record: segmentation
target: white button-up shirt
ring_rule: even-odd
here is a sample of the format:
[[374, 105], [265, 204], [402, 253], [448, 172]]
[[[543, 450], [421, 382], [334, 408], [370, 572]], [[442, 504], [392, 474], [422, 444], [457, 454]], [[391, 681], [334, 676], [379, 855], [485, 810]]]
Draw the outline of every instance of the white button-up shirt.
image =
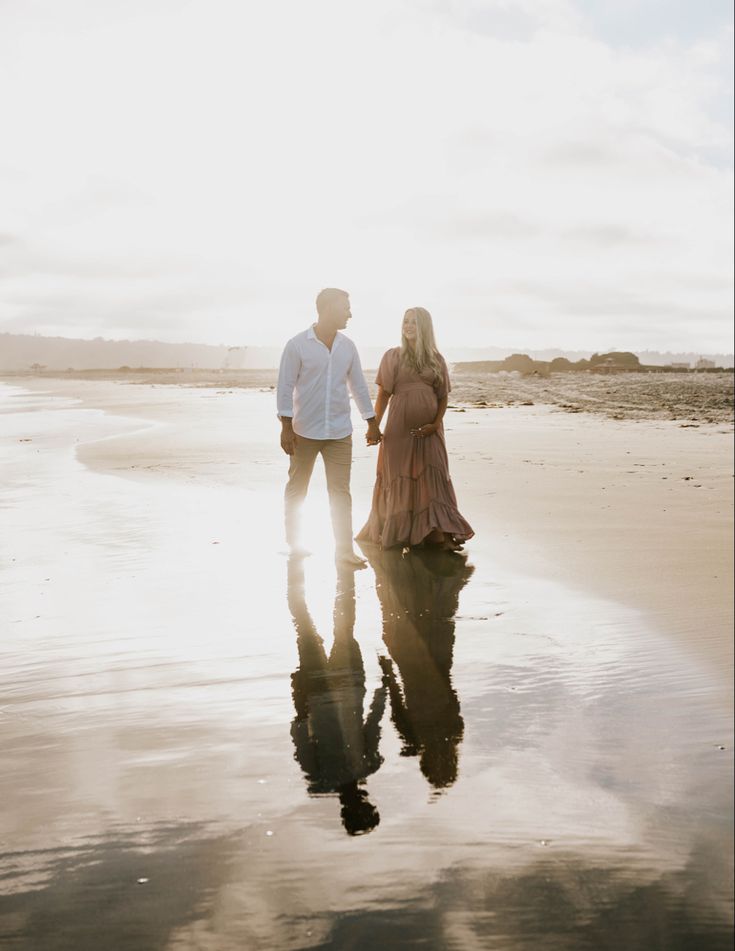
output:
[[368, 419], [375, 415], [355, 343], [338, 331], [331, 350], [318, 338], [313, 326], [288, 341], [281, 357], [277, 389], [277, 412], [279, 417], [293, 417], [293, 431], [304, 438], [320, 440], [344, 438], [352, 433], [348, 387], [363, 418]]

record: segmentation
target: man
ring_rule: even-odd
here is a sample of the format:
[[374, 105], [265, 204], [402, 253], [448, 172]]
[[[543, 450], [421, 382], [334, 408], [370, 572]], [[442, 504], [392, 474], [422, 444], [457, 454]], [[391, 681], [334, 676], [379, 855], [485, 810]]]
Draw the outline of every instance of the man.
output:
[[281, 446], [290, 457], [289, 476], [285, 492], [285, 519], [287, 543], [293, 554], [305, 554], [300, 545], [299, 528], [300, 509], [306, 495], [317, 455], [321, 455], [324, 462], [337, 559], [342, 565], [360, 568], [367, 563], [353, 551], [350, 482], [352, 455], [352, 431], [348, 387], [367, 426], [367, 445], [379, 444], [381, 436], [355, 344], [341, 332], [351, 318], [349, 295], [341, 289], [327, 288], [319, 293], [316, 300], [318, 319], [310, 328], [288, 341], [281, 359], [277, 390], [277, 412], [282, 425]]

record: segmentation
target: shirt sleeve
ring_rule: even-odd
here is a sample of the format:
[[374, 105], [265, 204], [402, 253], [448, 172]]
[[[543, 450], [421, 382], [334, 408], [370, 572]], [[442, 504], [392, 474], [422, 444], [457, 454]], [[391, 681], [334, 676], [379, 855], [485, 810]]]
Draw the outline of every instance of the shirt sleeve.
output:
[[280, 363], [277, 387], [277, 417], [287, 417], [292, 418], [294, 414], [293, 405], [293, 393], [300, 369], [301, 362], [296, 345], [292, 340], [287, 343], [282, 355]]
[[394, 390], [397, 364], [395, 350], [389, 350], [383, 355], [375, 380], [376, 384], [380, 386], [387, 395], [392, 395]]
[[352, 360], [348, 374], [347, 380], [349, 389], [363, 419], [368, 419], [374, 417], [375, 413], [357, 350], [354, 347]]
[[439, 359], [441, 367], [442, 373], [435, 385], [435, 389], [438, 399], [446, 398], [451, 391], [451, 385], [448, 368], [446, 362], [440, 354]]

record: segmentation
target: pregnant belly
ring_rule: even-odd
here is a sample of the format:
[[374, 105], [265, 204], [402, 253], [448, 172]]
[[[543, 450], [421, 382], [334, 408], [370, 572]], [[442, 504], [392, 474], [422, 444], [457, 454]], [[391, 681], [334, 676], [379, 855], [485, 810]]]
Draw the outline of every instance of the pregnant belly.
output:
[[386, 434], [391, 431], [406, 432], [414, 428], [433, 421], [438, 408], [438, 401], [434, 390], [429, 386], [418, 389], [412, 389], [404, 393], [395, 393], [391, 404]]

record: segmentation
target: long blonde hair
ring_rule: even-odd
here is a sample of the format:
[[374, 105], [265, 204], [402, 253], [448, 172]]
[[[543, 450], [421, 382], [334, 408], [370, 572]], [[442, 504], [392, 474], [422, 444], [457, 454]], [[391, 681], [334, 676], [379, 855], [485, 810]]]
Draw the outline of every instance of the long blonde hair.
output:
[[416, 339], [414, 348], [410, 347], [407, 339], [402, 331], [401, 338], [401, 362], [420, 373], [429, 368], [433, 372], [435, 380], [440, 380], [443, 374], [443, 368], [436, 345], [431, 315], [425, 308], [419, 307], [408, 308], [404, 315], [414, 314], [416, 322]]

